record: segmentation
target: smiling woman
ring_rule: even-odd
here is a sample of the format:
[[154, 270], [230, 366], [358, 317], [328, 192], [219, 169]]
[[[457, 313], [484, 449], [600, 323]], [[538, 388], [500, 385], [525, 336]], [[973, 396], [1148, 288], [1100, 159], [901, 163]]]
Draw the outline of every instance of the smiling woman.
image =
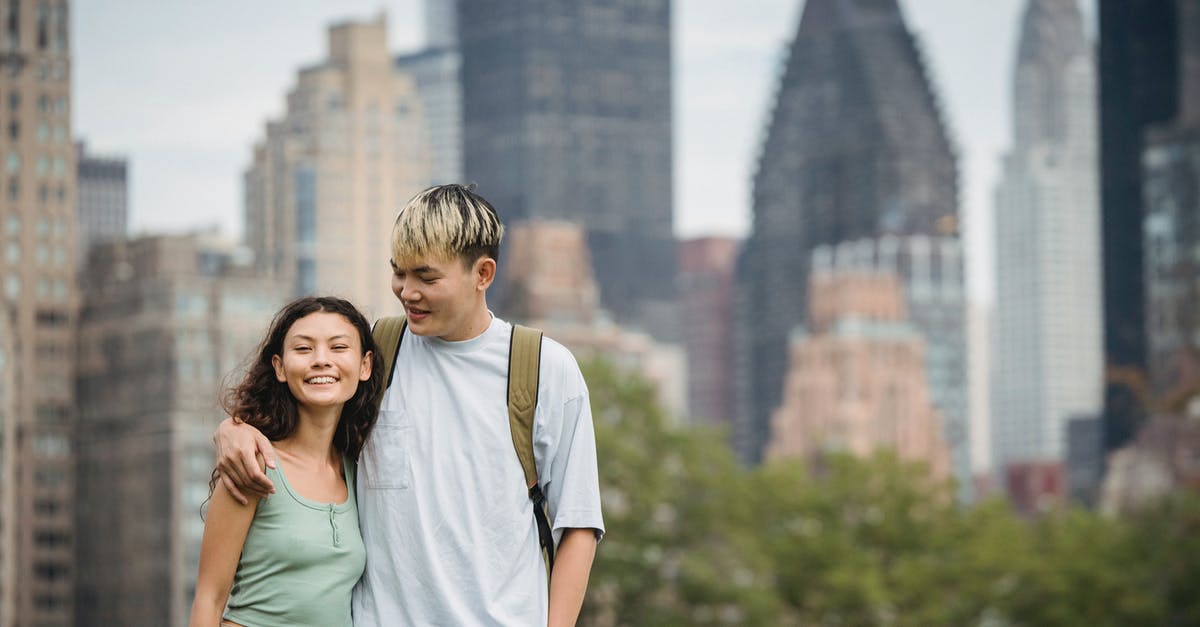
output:
[[364, 568], [365, 552], [358, 525], [357, 504], [353, 488], [356, 459], [378, 415], [377, 404], [383, 381], [382, 366], [367, 321], [350, 302], [335, 298], [313, 297], [296, 300], [278, 313], [242, 384], [229, 391], [225, 406], [234, 418], [255, 426], [272, 441], [278, 456], [278, 466], [266, 469], [267, 475], [285, 490], [273, 496], [241, 504], [213, 475], [211, 503], [205, 527], [191, 625], [351, 625], [350, 595]]

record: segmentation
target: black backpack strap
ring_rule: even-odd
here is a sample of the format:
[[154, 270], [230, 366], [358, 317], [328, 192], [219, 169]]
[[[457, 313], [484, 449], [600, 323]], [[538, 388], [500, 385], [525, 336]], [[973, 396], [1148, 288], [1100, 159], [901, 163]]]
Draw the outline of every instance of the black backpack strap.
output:
[[545, 497], [539, 482], [533, 445], [533, 425], [538, 393], [542, 331], [520, 325], [513, 325], [510, 344], [507, 403], [513, 444], [523, 469], [529, 496], [534, 505], [533, 510], [548, 576], [552, 572], [555, 550], [551, 528], [548, 521], [548, 510]]

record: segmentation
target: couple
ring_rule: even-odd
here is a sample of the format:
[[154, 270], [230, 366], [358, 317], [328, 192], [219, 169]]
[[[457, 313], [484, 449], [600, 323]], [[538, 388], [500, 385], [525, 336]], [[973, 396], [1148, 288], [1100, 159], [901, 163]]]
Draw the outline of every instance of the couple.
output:
[[[423, 191], [400, 212], [392, 232], [392, 288], [406, 309], [408, 324], [390, 372], [383, 372], [383, 361], [363, 317], [348, 302], [325, 298], [300, 299], [280, 312], [243, 384], [233, 390], [228, 407], [239, 420], [225, 420], [216, 433], [220, 482], [215, 483], [206, 523], [191, 625], [570, 625], [579, 614], [597, 542], [603, 533], [592, 422], [586, 387], [573, 356], [556, 341], [542, 342], [532, 440], [540, 486], [546, 497], [557, 550], [549, 586], [531, 501], [510, 432], [506, 402], [511, 325], [491, 315], [485, 295], [495, 276], [503, 227], [490, 203], [462, 185], [443, 185]], [[385, 389], [377, 419], [373, 401]]]

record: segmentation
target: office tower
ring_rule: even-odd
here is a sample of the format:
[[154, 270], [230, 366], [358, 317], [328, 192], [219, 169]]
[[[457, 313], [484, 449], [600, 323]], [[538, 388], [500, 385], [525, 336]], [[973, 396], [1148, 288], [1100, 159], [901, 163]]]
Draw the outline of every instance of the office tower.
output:
[[1143, 179], [1141, 163], [1147, 127], [1173, 119], [1177, 107], [1178, 77], [1176, 0], [1099, 0], [1099, 42], [1100, 176], [1102, 225], [1104, 346], [1106, 367], [1104, 406], [1104, 452], [1110, 453], [1130, 439], [1147, 414], [1138, 390], [1146, 384], [1146, 335], [1143, 236]]
[[2, 521], [7, 528], [0, 557], [13, 565], [0, 570], [14, 574], [1, 583], [10, 590], [0, 591], [0, 625], [69, 625], [72, 617], [72, 492], [73, 333], [76, 303], [75, 149], [71, 141], [71, 68], [68, 1], [14, 0], [0, 6], [0, 157], [3, 161], [0, 198], [3, 203], [3, 253], [0, 257], [0, 280], [12, 341], [7, 368], [15, 373], [13, 412], [4, 418], [16, 424], [4, 428], [15, 437], [15, 477], [10, 478], [16, 504], [13, 519]]
[[730, 237], [704, 237], [682, 241], [679, 246], [680, 254], [679, 287], [681, 336], [686, 350], [688, 369], [688, 419], [696, 423], [731, 425], [735, 412], [734, 360], [736, 355], [733, 334], [733, 312], [735, 297], [734, 272], [740, 241]]
[[1146, 352], [1149, 380], [1150, 410], [1159, 413], [1200, 417], [1200, 403], [1193, 402], [1200, 394], [1200, 281], [1200, 258], [1195, 251], [1200, 250], [1200, 5], [1194, 2], [1179, 2], [1178, 6], [1179, 80], [1177, 114], [1170, 123], [1152, 127], [1147, 134], [1142, 166], [1145, 219], [1143, 227], [1146, 333]]
[[[588, 0], [565, 2], [462, 0], [458, 3], [459, 46], [462, 52], [464, 176], [496, 207], [506, 224], [528, 219], [567, 220], [584, 224], [603, 306], [624, 323], [633, 323], [667, 339], [678, 333], [673, 307], [677, 262], [672, 224], [671, 43], [669, 0], [617, 3]], [[502, 273], [497, 286], [498, 303], [510, 277]]]
[[201, 505], [209, 495], [208, 481], [213, 468], [212, 434], [224, 414], [218, 402], [224, 383], [234, 383], [263, 336], [272, 317], [288, 296], [287, 286], [254, 275], [247, 250], [196, 235], [174, 235], [105, 243], [94, 248], [82, 276], [84, 296], [80, 317], [77, 376], [79, 406], [76, 477], [76, 625], [186, 625], [194, 592], [203, 526]]
[[597, 289], [583, 225], [560, 220], [531, 220], [510, 225], [506, 230], [501, 272], [512, 276], [509, 294], [513, 321], [534, 326], [569, 349], [582, 364], [595, 356], [643, 377], [654, 387], [659, 404], [673, 420], [684, 415], [686, 401], [687, 369], [682, 346], [663, 342], [645, 333], [614, 324], [610, 314], [599, 306]]
[[864, 458], [882, 450], [892, 451], [902, 460], [925, 462], [935, 480], [949, 477], [949, 451], [944, 441], [940, 416], [932, 404], [925, 372], [924, 341], [920, 333], [908, 320], [901, 278], [889, 271], [834, 262], [833, 249], [822, 247], [815, 249], [809, 277], [809, 326], [795, 328], [790, 339], [790, 364], [784, 380], [783, 400], [772, 414], [772, 433], [765, 452], [768, 458], [799, 457], [816, 460], [824, 452], [844, 452]]
[[390, 292], [390, 231], [397, 211], [428, 182], [429, 165], [421, 106], [411, 77], [397, 69], [387, 48], [385, 18], [381, 15], [373, 21], [342, 23], [329, 29], [329, 59], [302, 70], [287, 99], [287, 109], [281, 119], [268, 123], [265, 138], [255, 146], [253, 160], [245, 175], [246, 237], [263, 275], [290, 284], [294, 294], [333, 294], [353, 300], [369, 318], [400, 312], [400, 304]]
[[126, 159], [114, 156], [97, 155], [88, 152], [86, 144], [79, 141], [76, 145], [77, 169], [77, 213], [79, 233], [78, 258], [82, 261], [86, 259], [87, 252], [93, 244], [125, 237], [128, 223], [128, 163]]
[[453, 48], [457, 47], [458, 41], [457, 12], [457, 0], [425, 0], [423, 4], [425, 29], [425, 48], [430, 49]]
[[396, 57], [395, 64], [398, 71], [411, 76], [415, 86], [415, 94], [421, 104], [429, 153], [429, 173], [426, 186], [464, 182], [462, 171], [462, 120], [461, 53], [454, 47], [430, 48], [414, 53]]
[[[769, 416], [781, 399], [789, 333], [804, 321], [810, 254], [815, 247], [888, 234], [944, 236], [957, 240], [957, 164], [919, 47], [907, 28], [896, 0], [865, 3], [848, 0], [811, 0], [806, 3], [777, 91], [753, 183], [753, 228], [738, 262], [739, 291], [737, 312], [740, 359], [745, 363], [738, 386], [739, 418], [734, 430], [735, 449], [746, 462], [758, 462], [769, 431]], [[958, 407], [940, 407], [948, 425], [965, 422], [965, 321], [935, 333], [950, 344], [962, 347], [963, 354], [947, 357], [947, 362], [961, 362]], [[962, 292], [961, 251], [957, 249], [958, 266], [943, 266]], [[946, 250], [962, 248], [956, 243], [944, 245]], [[926, 273], [918, 266], [915, 277]], [[965, 311], [952, 315], [965, 319]]]
[[1003, 161], [1002, 177], [995, 194], [996, 295], [992, 355], [992, 460], [999, 474], [1011, 463], [1065, 463], [1068, 419], [1098, 414], [1102, 403], [1103, 370], [1100, 283], [1100, 237], [1096, 139], [1095, 61], [1076, 0], [1030, 0], [1025, 9], [1013, 81], [1013, 145]]

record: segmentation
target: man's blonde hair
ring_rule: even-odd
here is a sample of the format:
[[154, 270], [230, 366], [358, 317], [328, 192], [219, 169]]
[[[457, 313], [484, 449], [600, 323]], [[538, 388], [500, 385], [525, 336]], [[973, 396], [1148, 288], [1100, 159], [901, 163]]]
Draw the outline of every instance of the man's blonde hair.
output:
[[474, 192], [473, 188], [457, 184], [448, 184], [428, 188], [412, 198], [397, 216], [392, 233], [392, 261], [398, 268], [411, 267], [430, 257], [448, 260], [458, 257], [471, 264], [481, 257], [488, 256], [498, 261], [500, 244], [504, 230], [495, 210], [486, 200]]

